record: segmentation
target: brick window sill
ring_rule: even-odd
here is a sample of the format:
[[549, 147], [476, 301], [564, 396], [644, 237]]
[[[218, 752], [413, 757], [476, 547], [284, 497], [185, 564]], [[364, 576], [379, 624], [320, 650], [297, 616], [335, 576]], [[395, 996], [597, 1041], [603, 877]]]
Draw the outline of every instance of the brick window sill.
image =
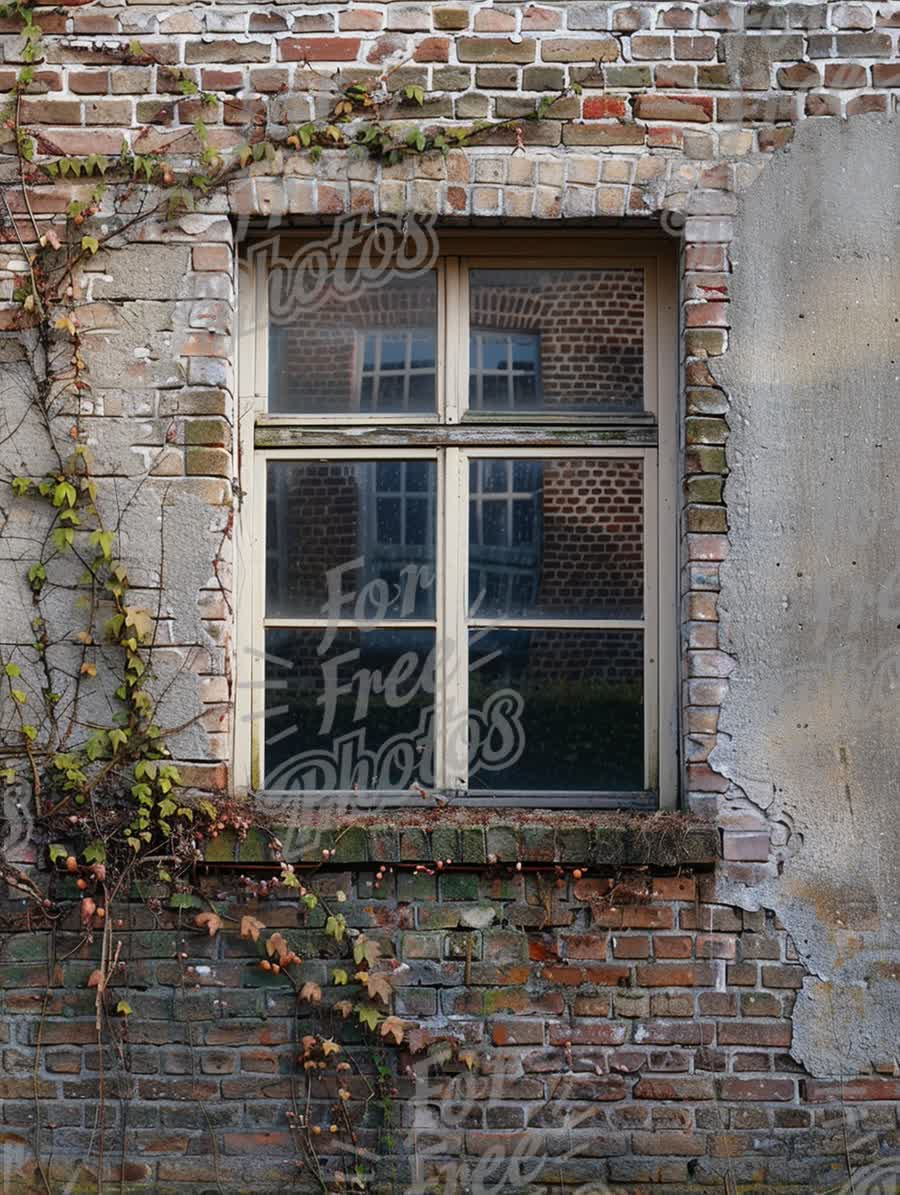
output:
[[[322, 863], [324, 850], [329, 864], [364, 866], [376, 863], [430, 863], [440, 860], [456, 866], [476, 868], [495, 863], [560, 863], [589, 865], [592, 869], [646, 867], [680, 871], [707, 870], [714, 866], [720, 854], [719, 831], [707, 821], [681, 813], [563, 812], [545, 813], [513, 810], [435, 809], [363, 815], [306, 814], [292, 825], [278, 825], [275, 830], [284, 847], [284, 858], [301, 863]], [[206, 846], [206, 863], [212, 865], [264, 865], [269, 859], [265, 835], [255, 830], [241, 844], [228, 832]]]

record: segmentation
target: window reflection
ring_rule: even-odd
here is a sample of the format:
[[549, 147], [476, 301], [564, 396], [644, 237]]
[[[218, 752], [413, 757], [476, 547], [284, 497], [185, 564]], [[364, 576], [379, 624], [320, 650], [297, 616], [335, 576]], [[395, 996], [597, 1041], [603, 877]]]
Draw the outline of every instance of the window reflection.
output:
[[469, 614], [479, 618], [564, 618], [587, 617], [641, 619], [643, 608], [643, 465], [639, 459], [581, 458], [516, 460], [493, 458], [472, 460], [470, 467], [469, 536]]
[[334, 270], [335, 285], [328, 288], [310, 304], [296, 309], [290, 304], [291, 289], [299, 283], [295, 271], [275, 268], [269, 275], [273, 309], [279, 316], [271, 321], [269, 335], [269, 411], [279, 414], [425, 413], [436, 412], [437, 281], [434, 271], [412, 277], [396, 274], [381, 285], [361, 290], [348, 299], [345, 294], [348, 270]]
[[436, 521], [436, 464], [432, 459], [372, 461], [312, 461], [282, 460], [269, 462], [266, 559], [266, 612], [269, 617], [319, 617], [367, 620], [434, 617], [434, 576]]
[[472, 411], [503, 412], [581, 413], [603, 411], [641, 411], [644, 406], [643, 348], [644, 336], [644, 277], [642, 269], [474, 269], [470, 275], [470, 354], [469, 401]]

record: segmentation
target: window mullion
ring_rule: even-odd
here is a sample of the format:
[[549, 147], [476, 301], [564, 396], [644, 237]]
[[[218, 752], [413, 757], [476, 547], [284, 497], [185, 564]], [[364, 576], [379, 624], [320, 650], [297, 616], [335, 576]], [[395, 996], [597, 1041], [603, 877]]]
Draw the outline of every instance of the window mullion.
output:
[[442, 709], [441, 745], [442, 765], [439, 786], [448, 789], [465, 789], [468, 783], [467, 692], [468, 662], [465, 598], [467, 579], [465, 540], [467, 509], [465, 497], [465, 458], [458, 448], [448, 448], [444, 454], [443, 517], [443, 544], [441, 562], [443, 575], [441, 621], [438, 632], [442, 700], [438, 701]]

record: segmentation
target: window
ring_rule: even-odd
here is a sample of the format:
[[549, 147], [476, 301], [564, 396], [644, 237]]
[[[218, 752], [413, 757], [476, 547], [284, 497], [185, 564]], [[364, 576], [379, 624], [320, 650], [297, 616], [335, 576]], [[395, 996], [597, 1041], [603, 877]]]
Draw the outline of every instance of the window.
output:
[[672, 805], [676, 789], [675, 538], [672, 264], [663, 241], [574, 235], [489, 238], [448, 231], [427, 270], [393, 272], [377, 286], [352, 288], [354, 261], [342, 260], [311, 302], [291, 303], [300, 238], [252, 255], [242, 274], [241, 401], [246, 500], [240, 528], [239, 634], [245, 647], [235, 761], [249, 786], [298, 799], [399, 804], [441, 794], [456, 801], [549, 807]]

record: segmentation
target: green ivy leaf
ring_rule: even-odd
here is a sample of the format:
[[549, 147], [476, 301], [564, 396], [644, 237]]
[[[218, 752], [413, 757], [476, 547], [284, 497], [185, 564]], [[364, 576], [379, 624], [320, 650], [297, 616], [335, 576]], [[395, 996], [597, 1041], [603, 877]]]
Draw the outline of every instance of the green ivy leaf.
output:
[[374, 1006], [362, 1004], [357, 1007], [358, 1020], [360, 1024], [365, 1024], [373, 1031], [384, 1018]]
[[99, 246], [98, 238], [88, 235], [84, 235], [81, 240], [81, 247], [83, 251], [89, 251], [92, 255], [97, 253]]
[[125, 1000], [119, 1000], [116, 1006], [116, 1012], [126, 1017], [132, 1014], [133, 1011], [129, 1003]]
[[86, 846], [83, 852], [83, 857], [86, 862], [90, 864], [94, 863], [101, 864], [106, 863], [107, 853], [105, 843], [100, 840], [95, 840]]
[[339, 986], [345, 985], [349, 983], [349, 976], [347, 971], [338, 967], [332, 974], [332, 983]]
[[14, 493], [20, 497], [27, 493], [32, 484], [31, 479], [23, 477], [14, 477], [11, 483]]
[[9, 662], [5, 666], [4, 670], [7, 677], [14, 678], [21, 676], [21, 670], [19, 666], [13, 662]]
[[120, 746], [124, 746], [127, 741], [129, 736], [127, 731], [123, 729], [113, 729], [109, 731], [108, 738], [114, 754], [116, 753]]
[[68, 848], [61, 844], [55, 843], [49, 845], [49, 855], [51, 863], [55, 863], [67, 858], [69, 854]]
[[24, 691], [17, 689], [11, 689], [11, 697], [18, 703], [23, 705], [27, 703], [27, 696]]

